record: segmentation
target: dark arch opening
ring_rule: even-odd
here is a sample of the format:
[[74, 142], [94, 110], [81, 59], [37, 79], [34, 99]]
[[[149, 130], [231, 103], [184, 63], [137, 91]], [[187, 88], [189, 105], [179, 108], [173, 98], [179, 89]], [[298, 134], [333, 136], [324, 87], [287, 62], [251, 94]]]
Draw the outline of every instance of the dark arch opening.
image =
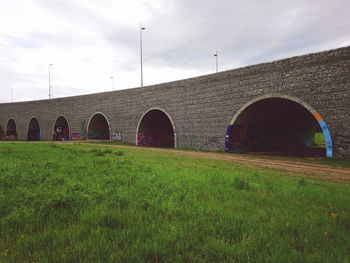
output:
[[296, 102], [282, 98], [270, 98], [263, 99], [252, 104], [242, 111], [227, 132], [228, 147], [230, 152], [258, 152], [263, 154], [309, 157], [321, 157], [325, 156], [326, 152], [324, 137], [320, 125], [314, 116], [303, 106]]
[[142, 146], [159, 147], [163, 147], [174, 148], [175, 146], [174, 131], [172, 123], [168, 116], [162, 111], [157, 109], [153, 109], [155, 110], [151, 110], [144, 115], [139, 125], [137, 133], [137, 145]]
[[61, 116], [56, 119], [53, 132], [53, 140], [56, 141], [65, 141], [69, 140], [69, 127], [67, 119], [63, 116]]
[[41, 138], [40, 128], [38, 120], [36, 118], [32, 118], [30, 121], [28, 128], [27, 139], [29, 141], [39, 141]]
[[7, 122], [6, 133], [6, 138], [9, 140], [17, 140], [17, 135], [16, 124], [14, 120], [12, 119], [11, 119]]
[[90, 119], [90, 121], [88, 127], [88, 139], [97, 140], [110, 140], [110, 131], [109, 124], [106, 118], [103, 114], [97, 113]]

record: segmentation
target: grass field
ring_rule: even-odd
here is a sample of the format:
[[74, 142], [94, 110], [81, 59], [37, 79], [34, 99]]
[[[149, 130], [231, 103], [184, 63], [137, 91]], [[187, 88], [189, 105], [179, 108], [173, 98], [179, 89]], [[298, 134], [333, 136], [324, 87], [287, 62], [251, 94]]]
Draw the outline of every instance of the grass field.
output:
[[[306, 163], [320, 164], [335, 167], [339, 167], [350, 168], [350, 159], [342, 159], [322, 157], [315, 158], [313, 157], [300, 157], [282, 156], [278, 156], [266, 155], [257, 153], [249, 154], [250, 158], [251, 157], [263, 159], [269, 159], [287, 161]], [[126, 146], [136, 146], [133, 144], [123, 142], [103, 141], [80, 141], [76, 144], [96, 144], [103, 145]], [[215, 150], [213, 151], [197, 149], [189, 148], [168, 148], [167, 150], [179, 151], [204, 152], [213, 152], [219, 154], [228, 154], [223, 150]], [[319, 137], [319, 133], [315, 134]]]
[[73, 145], [42, 143], [0, 143], [0, 262], [192, 262], [350, 262], [350, 185], [315, 181], [285, 175], [281, 173], [244, 167], [225, 161], [199, 159], [145, 149], [130, 149], [104, 148], [85, 145]]

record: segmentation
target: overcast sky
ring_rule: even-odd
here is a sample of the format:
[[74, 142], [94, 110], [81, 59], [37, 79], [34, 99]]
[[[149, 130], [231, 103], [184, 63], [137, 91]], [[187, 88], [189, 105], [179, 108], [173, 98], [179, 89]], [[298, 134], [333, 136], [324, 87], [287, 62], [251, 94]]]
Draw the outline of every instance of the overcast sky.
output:
[[12, 102], [11, 89], [15, 101], [35, 100], [48, 98], [48, 70], [51, 62], [51, 84], [53, 88], [53, 97], [63, 97], [112, 90], [114, 75], [115, 89], [126, 89], [140, 86], [140, 67], [139, 26], [140, 20], [146, 29], [143, 33], [144, 86], [216, 72], [214, 52], [219, 51], [219, 71], [273, 60], [346, 46], [350, 45], [350, 0], [344, 0], [218, 0], [214, 1], [192, 0], [0, 0], [0, 102]]

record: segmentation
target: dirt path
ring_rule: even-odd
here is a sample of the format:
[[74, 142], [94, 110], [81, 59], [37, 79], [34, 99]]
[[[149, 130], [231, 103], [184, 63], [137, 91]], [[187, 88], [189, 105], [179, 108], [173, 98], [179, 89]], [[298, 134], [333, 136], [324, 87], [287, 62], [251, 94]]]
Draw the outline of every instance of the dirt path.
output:
[[298, 176], [306, 177], [315, 179], [347, 183], [345, 184], [350, 184], [350, 169], [348, 168], [333, 167], [325, 165], [281, 160], [273, 160], [258, 158], [253, 156], [238, 154], [225, 154], [221, 153], [199, 152], [186, 151], [147, 147], [147, 148], [132, 146], [102, 144], [90, 143], [82, 143], [84, 144], [94, 146], [112, 147], [119, 148], [132, 148], [141, 150], [144, 149], [150, 150], [170, 153], [175, 155], [179, 155], [203, 158], [229, 161], [251, 167], [256, 167], [278, 171], [282, 171], [288, 174]]

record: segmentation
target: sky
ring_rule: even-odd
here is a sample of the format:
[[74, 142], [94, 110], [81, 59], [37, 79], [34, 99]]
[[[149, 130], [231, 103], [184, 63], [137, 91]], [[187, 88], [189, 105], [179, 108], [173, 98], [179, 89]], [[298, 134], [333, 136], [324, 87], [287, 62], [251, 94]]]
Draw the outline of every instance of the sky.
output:
[[49, 94], [49, 70], [53, 98], [140, 87], [140, 22], [146, 29], [142, 31], [143, 47], [143, 58], [144, 86], [215, 73], [216, 58], [214, 54], [218, 51], [219, 71], [228, 70], [269, 61], [342, 47], [350, 45], [350, 0], [263, 0], [206, 0], [59, 0], [0, 0], [0, 103], [47, 99]]

